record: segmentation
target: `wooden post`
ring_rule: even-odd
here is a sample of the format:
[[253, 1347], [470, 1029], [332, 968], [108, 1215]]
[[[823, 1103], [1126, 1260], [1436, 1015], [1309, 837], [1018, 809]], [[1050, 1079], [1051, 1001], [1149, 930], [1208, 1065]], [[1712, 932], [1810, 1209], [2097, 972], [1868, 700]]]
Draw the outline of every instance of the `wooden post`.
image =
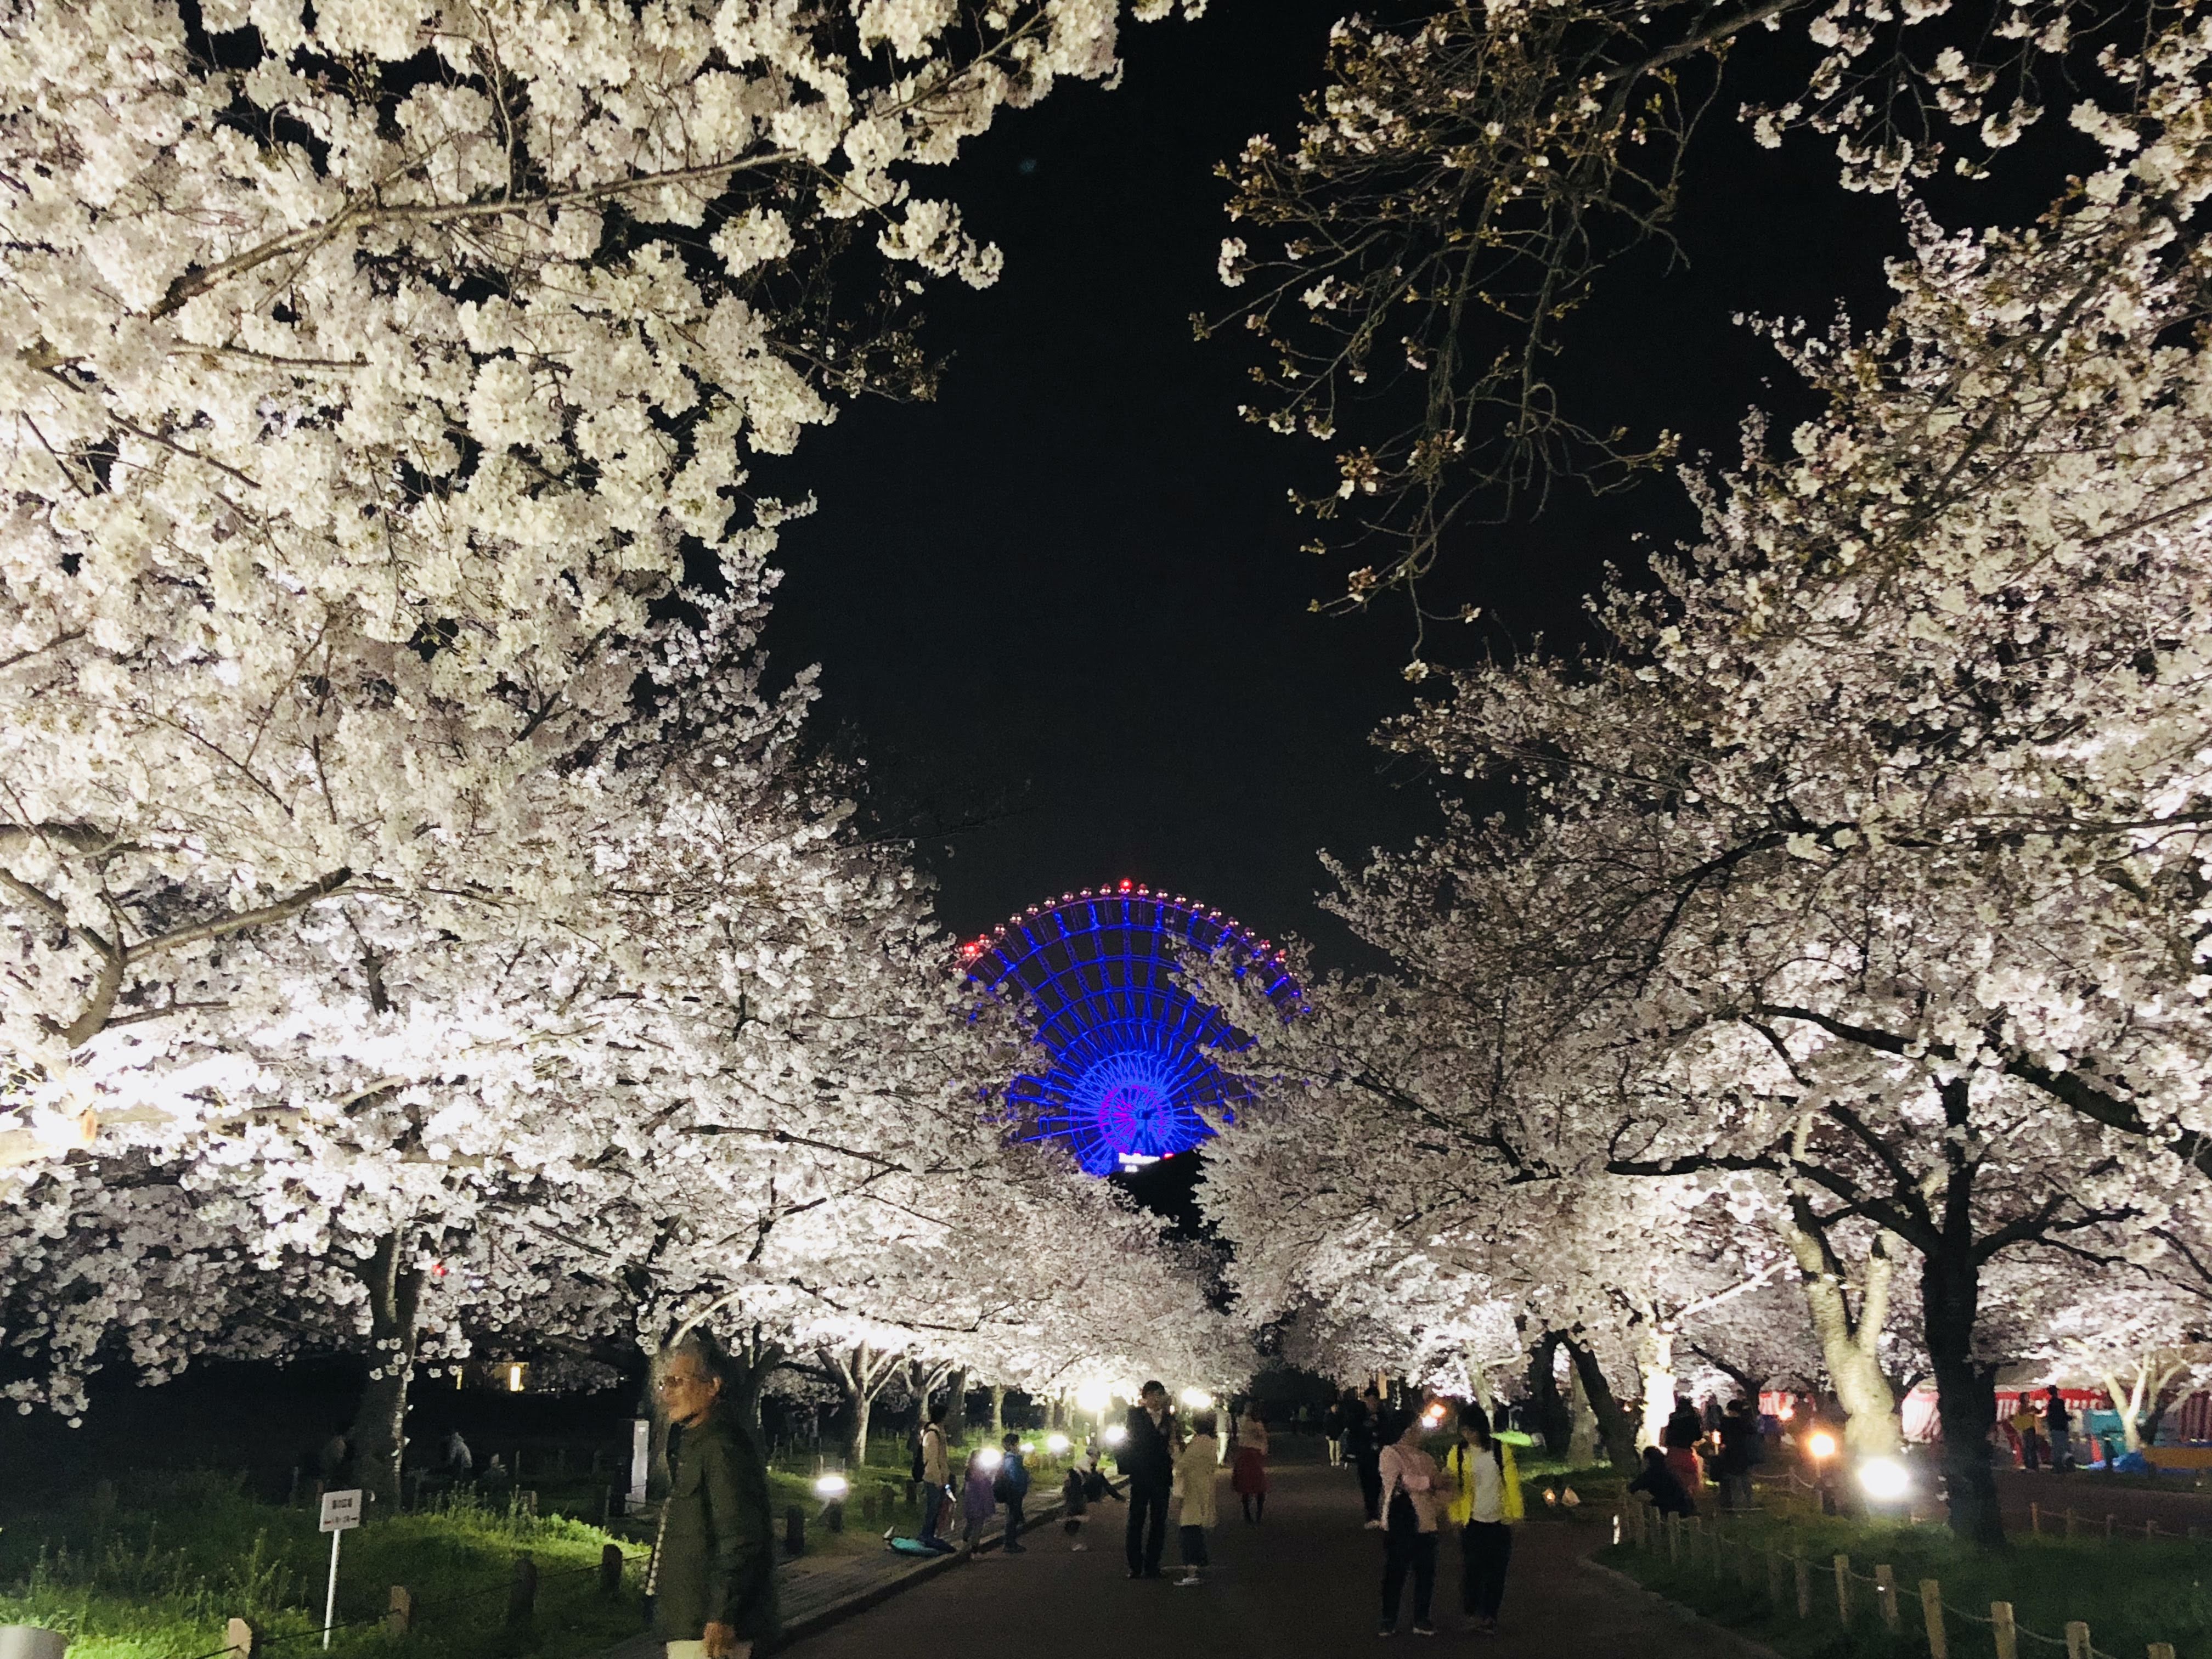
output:
[[2157, 1529], [2154, 1519], [2146, 1519], [2144, 1525], [2144, 1536], [2146, 1541], [2155, 1541], [2157, 1535]]
[[233, 1618], [228, 1620], [226, 1630], [227, 1654], [230, 1659], [256, 1659], [259, 1634], [251, 1622], [242, 1618]]
[[1876, 1598], [1881, 1618], [1885, 1629], [1893, 1636], [1901, 1629], [1893, 1565], [1877, 1565], [1875, 1571]]
[[597, 1583], [602, 1595], [611, 1597], [619, 1595], [622, 1587], [624, 1562], [623, 1551], [617, 1544], [610, 1543], [603, 1547]]
[[1990, 1606], [1990, 1619], [1995, 1645], [1996, 1659], [2019, 1659], [2017, 1635], [2012, 1603], [1995, 1601]]
[[1948, 1659], [1948, 1640], [1939, 1581], [1931, 1578], [1920, 1581], [1920, 1591], [1925, 1632], [1931, 1659]]
[[1838, 1553], [1832, 1559], [1837, 1607], [1840, 1623], [1847, 1629], [1851, 1622], [1851, 1577], [1850, 1556]]
[[1710, 1553], [1705, 1547], [1705, 1536], [1702, 1516], [1694, 1516], [1690, 1520], [1689, 1564], [1695, 1570], [1699, 1565], [1710, 1565]]
[[406, 1635], [410, 1629], [414, 1603], [411, 1594], [404, 1586], [394, 1585], [390, 1588], [387, 1613], [385, 1623], [387, 1635], [397, 1637]]
[[1801, 1620], [1810, 1619], [1812, 1608], [1812, 1595], [1809, 1565], [1801, 1550], [1792, 1553], [1795, 1569], [1797, 1614]]
[[2115, 1535], [2116, 1516], [2112, 1512], [2108, 1512], [2105, 1519], [2106, 1525], [2105, 1529], [2106, 1541], [2111, 1542]]
[[2040, 1517], [2039, 1503], [2032, 1501], [2030, 1504], [2031, 1535], [2040, 1535]]
[[1778, 1552], [1768, 1551], [1766, 1553], [1769, 1600], [1772, 1607], [1778, 1610], [1783, 1606], [1784, 1600], [1783, 1559]]
[[2092, 1647], [2089, 1629], [2085, 1621], [2075, 1620], [2067, 1622], [2064, 1627], [2067, 1659], [2091, 1659]]
[[1680, 1516], [1671, 1516], [1667, 1520], [1666, 1527], [1668, 1537], [1668, 1556], [1670, 1565], [1678, 1564], [1680, 1556], [1680, 1542], [1681, 1529]]
[[796, 1558], [804, 1554], [805, 1547], [805, 1522], [803, 1510], [798, 1505], [787, 1506], [786, 1516], [785, 1553], [789, 1556]]
[[532, 1558], [526, 1553], [516, 1558], [509, 1592], [506, 1617], [507, 1628], [515, 1631], [527, 1630], [532, 1621], [538, 1583], [538, 1572]]

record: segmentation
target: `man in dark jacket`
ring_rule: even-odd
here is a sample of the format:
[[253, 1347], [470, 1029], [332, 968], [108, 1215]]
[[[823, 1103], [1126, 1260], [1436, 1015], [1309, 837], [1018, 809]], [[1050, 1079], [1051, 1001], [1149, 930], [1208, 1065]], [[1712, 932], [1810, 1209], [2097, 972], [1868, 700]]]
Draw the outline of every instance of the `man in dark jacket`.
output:
[[1163, 1383], [1148, 1380], [1140, 1390], [1139, 1404], [1127, 1412], [1125, 1439], [1116, 1455], [1119, 1465], [1128, 1479], [1128, 1515], [1125, 1539], [1129, 1577], [1158, 1578], [1179, 1431]]
[[681, 1431], [673, 1480], [664, 1510], [647, 1589], [653, 1601], [654, 1632], [667, 1646], [668, 1659], [750, 1659], [757, 1643], [765, 1645], [777, 1633], [772, 1519], [765, 1466], [749, 1438], [732, 1423], [723, 1401], [724, 1380], [702, 1349], [690, 1346], [677, 1352], [660, 1383], [672, 1423]]
[[1382, 1479], [1378, 1461], [1386, 1443], [1382, 1437], [1382, 1404], [1378, 1389], [1370, 1385], [1348, 1411], [1346, 1437], [1346, 1455], [1352, 1461], [1359, 1483], [1366, 1519], [1364, 1525], [1371, 1529], [1382, 1529], [1384, 1524], [1381, 1510]]

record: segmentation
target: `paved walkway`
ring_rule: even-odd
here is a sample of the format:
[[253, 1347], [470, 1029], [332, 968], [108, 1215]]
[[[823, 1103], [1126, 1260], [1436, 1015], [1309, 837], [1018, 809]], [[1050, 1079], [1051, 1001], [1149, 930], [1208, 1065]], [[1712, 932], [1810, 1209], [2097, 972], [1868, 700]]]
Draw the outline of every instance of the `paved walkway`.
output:
[[[1276, 1468], [1265, 1524], [1243, 1524], [1223, 1478], [1223, 1522], [1211, 1534], [1217, 1577], [1201, 1588], [1176, 1589], [1171, 1582], [1127, 1581], [1121, 1548], [1123, 1505], [1110, 1502], [1094, 1507], [1087, 1552], [1071, 1553], [1057, 1525], [1038, 1529], [1018, 1559], [991, 1553], [951, 1569], [785, 1650], [799, 1659], [1319, 1659], [1376, 1652], [1382, 1558], [1380, 1535], [1363, 1529], [1354, 1477], [1321, 1463], [1314, 1442], [1293, 1443]], [[1519, 1529], [1500, 1638], [1458, 1634], [1457, 1551], [1449, 1540], [1442, 1546], [1436, 1618], [1444, 1634], [1432, 1644], [1410, 1635], [1410, 1592], [1397, 1643], [1423, 1651], [1449, 1647], [1514, 1659], [1708, 1659], [1726, 1650], [1710, 1627], [1687, 1626], [1625, 1584], [1581, 1565], [1607, 1528], [1594, 1504], [1579, 1524], [1536, 1518]], [[1171, 1530], [1166, 1561], [1178, 1559]]]

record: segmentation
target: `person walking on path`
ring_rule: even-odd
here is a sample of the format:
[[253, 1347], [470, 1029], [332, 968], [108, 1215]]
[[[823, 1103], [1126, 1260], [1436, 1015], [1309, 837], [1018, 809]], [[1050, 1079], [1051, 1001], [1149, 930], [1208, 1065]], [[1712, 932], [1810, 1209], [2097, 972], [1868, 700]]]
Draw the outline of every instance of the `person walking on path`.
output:
[[1421, 1413], [1414, 1413], [1401, 1426], [1394, 1422], [1395, 1437], [1378, 1455], [1387, 1545], [1379, 1632], [1386, 1637], [1395, 1633], [1406, 1580], [1410, 1571], [1413, 1583], [1413, 1633], [1434, 1636], [1431, 1615], [1436, 1572], [1438, 1528], [1444, 1507], [1437, 1465], [1419, 1443], [1425, 1428]]
[[1384, 1443], [1382, 1401], [1377, 1389], [1370, 1384], [1361, 1401], [1355, 1402], [1356, 1413], [1351, 1419], [1346, 1435], [1346, 1455], [1353, 1462], [1360, 1486], [1368, 1528], [1382, 1529], [1382, 1482], [1379, 1463]]
[[1179, 1542], [1184, 1575], [1176, 1583], [1179, 1588], [1199, 1584], [1210, 1561], [1206, 1534], [1218, 1518], [1216, 1484], [1221, 1452], [1215, 1433], [1217, 1424], [1212, 1412], [1200, 1412], [1193, 1419], [1193, 1435], [1176, 1456], [1175, 1480], [1180, 1497]]
[[1257, 1402], [1249, 1402], [1237, 1427], [1237, 1448], [1233, 1463], [1232, 1487], [1239, 1498], [1245, 1522], [1263, 1522], [1268, 1485], [1267, 1466], [1270, 1446], [1269, 1431]]
[[[931, 1407], [917, 1447], [915, 1470], [922, 1497], [922, 1515], [915, 1540], [935, 1553], [951, 1553], [955, 1547], [941, 1534], [950, 1497], [951, 1464], [949, 1443], [944, 1428], [947, 1407], [940, 1403]], [[892, 1540], [892, 1533], [888, 1529], [884, 1534], [887, 1543]]]
[[1327, 1447], [1327, 1458], [1329, 1468], [1337, 1468], [1342, 1465], [1344, 1455], [1343, 1440], [1346, 1420], [1344, 1401], [1332, 1400], [1323, 1418], [1322, 1428]]
[[1010, 1431], [1003, 1436], [1001, 1461], [994, 1483], [994, 1497], [1006, 1507], [1007, 1514], [1004, 1534], [1003, 1553], [1009, 1555], [1026, 1553], [1019, 1540], [1024, 1524], [1024, 1507], [1030, 1480], [1024, 1460], [1018, 1432]]
[[996, 1514], [998, 1500], [995, 1495], [994, 1472], [987, 1457], [987, 1448], [978, 1448], [969, 1453], [965, 1468], [960, 1498], [963, 1525], [961, 1551], [973, 1559], [982, 1529]]
[[1117, 1456], [1121, 1468], [1128, 1478], [1128, 1512], [1126, 1538], [1128, 1577], [1159, 1578], [1169, 1502], [1173, 1484], [1179, 1427], [1170, 1410], [1164, 1386], [1156, 1380], [1146, 1382], [1140, 1389], [1139, 1403], [1127, 1412], [1125, 1439]]
[[1657, 1447], [1646, 1447], [1643, 1454], [1644, 1468], [1638, 1478], [1628, 1484], [1626, 1491], [1632, 1494], [1640, 1492], [1650, 1496], [1659, 1515], [1687, 1517], [1696, 1513], [1694, 1501], [1680, 1481], [1667, 1454]]
[[1471, 1402], [1461, 1410], [1458, 1440], [1447, 1456], [1450, 1495], [1447, 1515], [1461, 1529], [1462, 1610], [1479, 1633], [1495, 1633], [1512, 1550], [1511, 1523], [1522, 1518], [1523, 1504], [1517, 1469], [1510, 1446], [1495, 1437], [1487, 1415], [1479, 1404]]
[[660, 1382], [671, 1422], [682, 1431], [669, 1496], [665, 1502], [645, 1590], [653, 1603], [654, 1634], [666, 1644], [667, 1659], [750, 1659], [757, 1644], [765, 1649], [778, 1634], [771, 1512], [766, 1467], [750, 1438], [728, 1419], [723, 1377], [703, 1346], [691, 1346], [678, 1350]]

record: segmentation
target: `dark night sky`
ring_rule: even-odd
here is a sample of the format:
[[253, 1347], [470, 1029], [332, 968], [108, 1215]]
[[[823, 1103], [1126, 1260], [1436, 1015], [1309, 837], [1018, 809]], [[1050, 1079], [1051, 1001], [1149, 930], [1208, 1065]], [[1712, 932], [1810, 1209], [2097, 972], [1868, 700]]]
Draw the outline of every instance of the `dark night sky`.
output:
[[[1226, 186], [1211, 171], [1256, 130], [1287, 131], [1301, 93], [1319, 82], [1327, 32], [1344, 0], [1218, 0], [1202, 22], [1131, 27], [1122, 87], [1070, 86], [1000, 124], [945, 179], [976, 230], [1004, 247], [1007, 273], [991, 291], [933, 293], [930, 341], [953, 358], [937, 403], [863, 405], [805, 440], [780, 488], [818, 492], [822, 511], [784, 532], [784, 584], [768, 637], [781, 668], [823, 665], [823, 719], [866, 756], [892, 823], [914, 806], [983, 821], [921, 848], [949, 926], [966, 935], [1052, 893], [1127, 876], [1204, 898], [1267, 933], [1305, 935], [1341, 961], [1341, 933], [1316, 908], [1321, 848], [1358, 860], [1372, 844], [1404, 844], [1434, 817], [1428, 780], [1387, 764], [1368, 734], [1407, 703], [1408, 617], [1390, 605], [1353, 619], [1310, 616], [1307, 601], [1340, 591], [1342, 565], [1304, 556], [1284, 490], [1326, 456], [1240, 423], [1244, 336], [1194, 343], [1187, 319], [1224, 301], [1212, 273]], [[1736, 418], [1779, 365], [1729, 314], [1741, 308], [1827, 315], [1844, 281], [1870, 316], [1881, 256], [1897, 246], [1893, 207], [1839, 193], [1814, 141], [1777, 157], [1715, 118], [1683, 234], [1692, 265], [1671, 276], [1656, 252], [1614, 270], [1574, 359], [1573, 380], [1601, 416], [1677, 427], [1732, 459]], [[1492, 619], [1427, 653], [1436, 659], [1578, 627], [1579, 601], [1608, 560], [1635, 564], [1638, 530], [1669, 543], [1692, 530], [1679, 488], [1664, 478], [1599, 503], [1571, 495], [1534, 522], [1468, 535], [1452, 604], [1471, 598]]]

